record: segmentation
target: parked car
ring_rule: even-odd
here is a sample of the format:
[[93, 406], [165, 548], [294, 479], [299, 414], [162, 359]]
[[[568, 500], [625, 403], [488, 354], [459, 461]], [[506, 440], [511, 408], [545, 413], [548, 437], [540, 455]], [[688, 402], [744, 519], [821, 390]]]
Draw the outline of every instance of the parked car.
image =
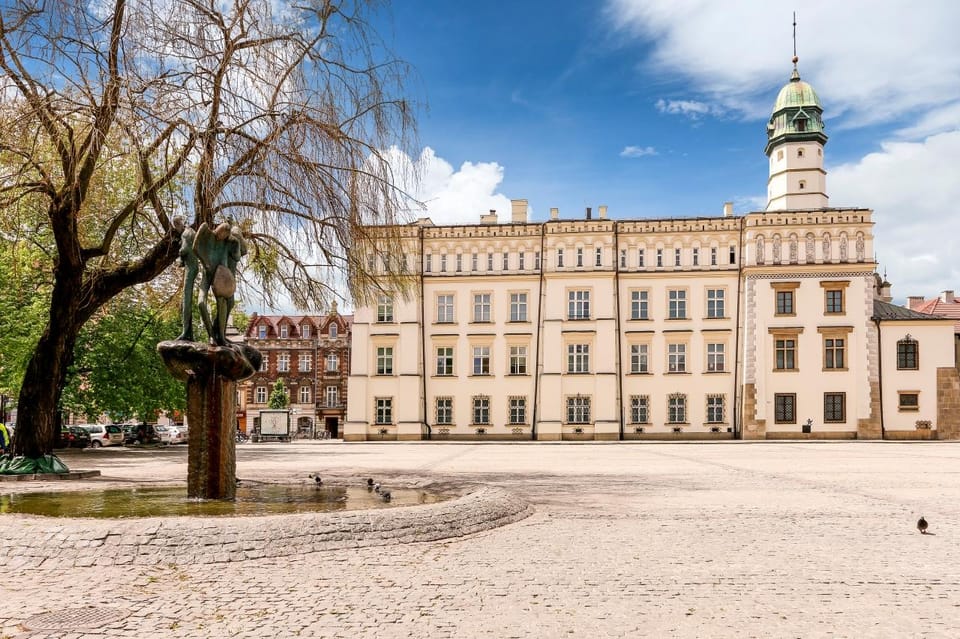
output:
[[97, 448], [103, 446], [122, 445], [124, 440], [123, 430], [120, 426], [113, 424], [104, 425], [98, 424], [79, 425], [86, 430], [90, 434], [92, 447]]
[[91, 446], [91, 436], [85, 429], [75, 426], [66, 426], [61, 429], [56, 447], [61, 448], [75, 447], [78, 448], [85, 448]]
[[142, 424], [127, 424], [123, 426], [124, 438], [124, 445], [132, 445], [155, 444], [161, 443], [160, 437], [152, 424], [140, 423]]
[[163, 443], [170, 444], [186, 443], [187, 440], [185, 432], [181, 432], [179, 428], [175, 426], [170, 426], [156, 425], [155, 429]]

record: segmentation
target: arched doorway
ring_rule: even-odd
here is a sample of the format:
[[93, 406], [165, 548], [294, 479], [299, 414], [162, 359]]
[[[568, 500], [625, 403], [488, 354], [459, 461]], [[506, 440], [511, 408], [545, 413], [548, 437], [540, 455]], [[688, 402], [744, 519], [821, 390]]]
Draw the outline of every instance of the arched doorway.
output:
[[313, 438], [313, 419], [310, 417], [299, 417], [297, 421], [297, 438]]

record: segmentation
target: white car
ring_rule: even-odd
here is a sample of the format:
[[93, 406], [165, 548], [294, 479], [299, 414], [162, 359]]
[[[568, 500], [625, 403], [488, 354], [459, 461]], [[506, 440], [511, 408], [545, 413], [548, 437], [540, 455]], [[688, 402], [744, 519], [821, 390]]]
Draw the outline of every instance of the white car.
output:
[[160, 438], [162, 443], [167, 444], [187, 443], [186, 432], [181, 432], [180, 429], [175, 426], [168, 426], [156, 425], [155, 429]]
[[113, 424], [104, 425], [100, 424], [82, 424], [78, 425], [90, 433], [92, 447], [97, 448], [104, 446], [122, 446], [124, 437], [123, 432], [121, 427]]

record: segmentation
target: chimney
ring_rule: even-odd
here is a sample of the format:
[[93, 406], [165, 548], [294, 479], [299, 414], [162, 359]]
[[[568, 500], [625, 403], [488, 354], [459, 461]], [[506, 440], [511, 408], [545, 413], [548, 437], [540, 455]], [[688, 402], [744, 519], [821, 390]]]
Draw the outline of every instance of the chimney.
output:
[[592, 219], [592, 208], [590, 207], [586, 207], [586, 219], [588, 220]]
[[954, 303], [955, 299], [953, 290], [944, 290], [940, 296], [940, 300], [945, 303]]
[[923, 304], [924, 300], [924, 296], [908, 296], [908, 309], [914, 310], [918, 307]]
[[879, 288], [879, 298], [883, 301], [888, 303], [892, 303], [891, 284], [885, 280], [883, 280]]
[[607, 217], [607, 212], [608, 208], [606, 205], [603, 205], [599, 206], [599, 219], [606, 219]]
[[551, 208], [550, 211], [550, 218], [551, 220], [555, 220], [559, 219], [559, 209], [557, 208]]
[[528, 201], [525, 199], [513, 199], [511, 202], [512, 213], [511, 218], [511, 223], [526, 223], [528, 214]]
[[723, 209], [723, 217], [733, 217], [733, 202], [724, 202]]
[[492, 224], [497, 224], [498, 220], [497, 213], [495, 209], [491, 209], [488, 214], [481, 215], [481, 224], [487, 225]]

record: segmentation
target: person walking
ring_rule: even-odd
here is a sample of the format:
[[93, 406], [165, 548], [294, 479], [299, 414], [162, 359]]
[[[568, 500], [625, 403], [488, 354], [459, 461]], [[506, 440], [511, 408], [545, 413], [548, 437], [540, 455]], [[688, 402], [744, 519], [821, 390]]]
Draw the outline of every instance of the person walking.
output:
[[4, 422], [0, 422], [0, 454], [5, 455], [7, 454], [10, 446], [10, 433]]

